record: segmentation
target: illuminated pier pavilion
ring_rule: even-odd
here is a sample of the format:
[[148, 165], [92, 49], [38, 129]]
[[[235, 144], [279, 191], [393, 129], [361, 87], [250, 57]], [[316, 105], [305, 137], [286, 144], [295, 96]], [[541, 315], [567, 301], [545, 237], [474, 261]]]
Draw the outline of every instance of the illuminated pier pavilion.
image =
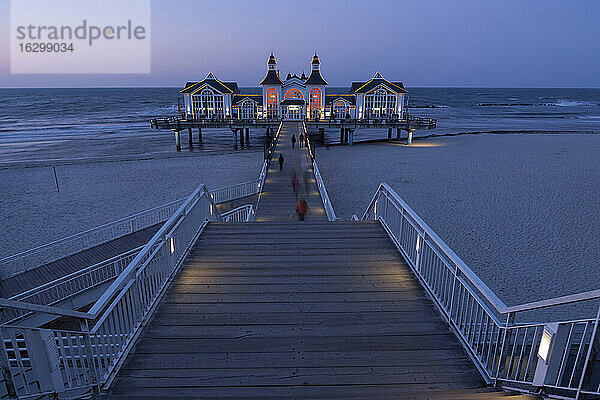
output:
[[282, 120], [303, 121], [310, 135], [317, 133], [323, 138], [326, 127], [340, 129], [340, 143], [353, 145], [355, 129], [372, 128], [388, 128], [387, 140], [401, 140], [403, 130], [407, 132], [407, 142], [411, 141], [414, 129], [435, 129], [436, 121], [430, 118], [420, 118], [409, 115], [407, 107], [408, 93], [402, 82], [386, 80], [378, 71], [370, 80], [353, 82], [347, 88], [331, 88], [321, 73], [321, 63], [317, 54], [312, 57], [309, 76], [303, 72], [300, 76], [290, 73], [282, 81], [275, 56], [271, 54], [267, 61], [267, 71], [259, 87], [241, 88], [237, 82], [220, 80], [212, 71], [201, 81], [188, 81], [180, 93], [183, 97], [183, 107], [177, 117], [151, 119], [151, 126], [156, 129], [174, 130], [177, 150], [181, 150], [180, 131], [187, 129], [189, 134], [189, 145], [193, 148], [192, 129], [197, 128], [199, 140], [202, 141], [202, 128], [230, 128], [234, 134], [234, 146], [248, 144], [250, 128], [266, 128], [267, 137], [271, 137]]
[[225, 82], [220, 80], [211, 72], [202, 81], [188, 82], [182, 92], [184, 99], [186, 117], [193, 119], [213, 118], [220, 119], [251, 119], [320, 120], [332, 118], [367, 119], [400, 119], [404, 108], [407, 91], [401, 82], [393, 82], [386, 80], [378, 71], [369, 81], [353, 82], [350, 88], [339, 88], [327, 89], [328, 84], [321, 74], [319, 57], [315, 54], [311, 62], [311, 72], [307, 78], [303, 72], [301, 76], [289, 73], [284, 81], [280, 77], [275, 57], [272, 53], [267, 62], [267, 72], [260, 84], [261, 88], [240, 88], [236, 82]]

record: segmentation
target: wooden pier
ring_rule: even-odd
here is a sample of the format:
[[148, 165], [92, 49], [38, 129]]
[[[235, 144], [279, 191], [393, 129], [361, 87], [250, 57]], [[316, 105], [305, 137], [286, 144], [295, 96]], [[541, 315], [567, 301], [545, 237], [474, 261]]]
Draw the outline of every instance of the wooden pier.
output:
[[290, 169], [300, 170], [306, 149], [291, 149], [291, 133], [298, 133], [298, 122], [283, 123], [276, 147], [286, 158], [283, 172], [271, 169], [259, 201], [257, 219], [269, 222], [239, 223], [209, 223], [184, 263], [110, 388], [108, 395], [111, 399], [215, 398], [424, 399], [501, 399], [508, 395], [487, 388], [473, 364], [412, 273], [381, 225], [377, 221], [355, 222], [327, 222], [316, 198], [312, 181], [308, 194], [314, 214], [306, 221], [289, 221], [295, 198], [288, 182]]
[[181, 132], [187, 130], [189, 146], [192, 150], [194, 132], [197, 132], [199, 142], [203, 141], [203, 129], [225, 128], [232, 130], [235, 148], [245, 148], [249, 142], [250, 129], [265, 129], [267, 137], [272, 136], [280, 123], [304, 123], [308, 130], [323, 135], [325, 129], [340, 129], [340, 143], [353, 145], [354, 130], [372, 128], [388, 130], [388, 139], [400, 140], [403, 132], [407, 132], [407, 141], [412, 141], [412, 132], [418, 129], [435, 129], [437, 125], [437, 120], [430, 118], [421, 118], [406, 114], [403, 119], [342, 119], [308, 120], [300, 121], [273, 119], [190, 119], [180, 117], [158, 118], [150, 120], [151, 128], [159, 130], [170, 130], [174, 132], [176, 149], [180, 152], [182, 145]]

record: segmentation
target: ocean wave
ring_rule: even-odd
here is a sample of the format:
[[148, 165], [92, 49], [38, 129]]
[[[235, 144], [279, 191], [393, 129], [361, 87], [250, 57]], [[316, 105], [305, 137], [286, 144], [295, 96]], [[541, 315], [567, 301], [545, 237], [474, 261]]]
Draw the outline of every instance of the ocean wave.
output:
[[408, 109], [409, 108], [449, 108], [449, 106], [445, 105], [429, 104], [431, 105], [409, 105]]
[[598, 104], [591, 102], [586, 101], [582, 101], [566, 100], [560, 99], [555, 103], [550, 103], [556, 106], [597, 106]]
[[555, 102], [541, 103], [478, 103], [477, 106], [482, 107], [514, 107], [512, 106], [521, 107], [533, 107], [537, 106], [554, 107], [563, 107], [586, 106], [598, 106], [600, 105], [592, 102], [583, 101], [565, 100], [560, 99]]

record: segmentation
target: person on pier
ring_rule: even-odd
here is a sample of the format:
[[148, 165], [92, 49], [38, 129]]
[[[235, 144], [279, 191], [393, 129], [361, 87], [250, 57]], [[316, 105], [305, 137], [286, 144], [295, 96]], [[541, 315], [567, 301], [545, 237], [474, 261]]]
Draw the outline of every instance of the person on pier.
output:
[[296, 147], [295, 146], [296, 140], [295, 134], [292, 134], [292, 139], [291, 137], [292, 144], [292, 148]]
[[281, 171], [283, 170], [284, 158], [282, 153], [280, 153], [278, 160], [280, 168], [280, 172]]

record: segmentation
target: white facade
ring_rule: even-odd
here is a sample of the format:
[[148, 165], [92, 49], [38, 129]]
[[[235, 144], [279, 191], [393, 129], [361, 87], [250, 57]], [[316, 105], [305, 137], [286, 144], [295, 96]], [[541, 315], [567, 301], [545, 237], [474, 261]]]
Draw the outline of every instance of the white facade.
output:
[[188, 82], [182, 92], [184, 100], [182, 113], [188, 118], [199, 119], [207, 118], [212, 119], [240, 118], [247, 119], [263, 118], [300, 120], [307, 119], [401, 119], [403, 115], [406, 92], [401, 82], [388, 82], [378, 71], [370, 80], [363, 82], [353, 82], [352, 87], [347, 90], [327, 90], [327, 83], [321, 75], [320, 62], [316, 53], [312, 60], [310, 77], [289, 74], [284, 81], [280, 79], [275, 57], [272, 53], [267, 63], [267, 73], [261, 84], [260, 92], [246, 93], [238, 88], [237, 83], [220, 81], [213, 73], [209, 73], [204, 80], [197, 82]]

